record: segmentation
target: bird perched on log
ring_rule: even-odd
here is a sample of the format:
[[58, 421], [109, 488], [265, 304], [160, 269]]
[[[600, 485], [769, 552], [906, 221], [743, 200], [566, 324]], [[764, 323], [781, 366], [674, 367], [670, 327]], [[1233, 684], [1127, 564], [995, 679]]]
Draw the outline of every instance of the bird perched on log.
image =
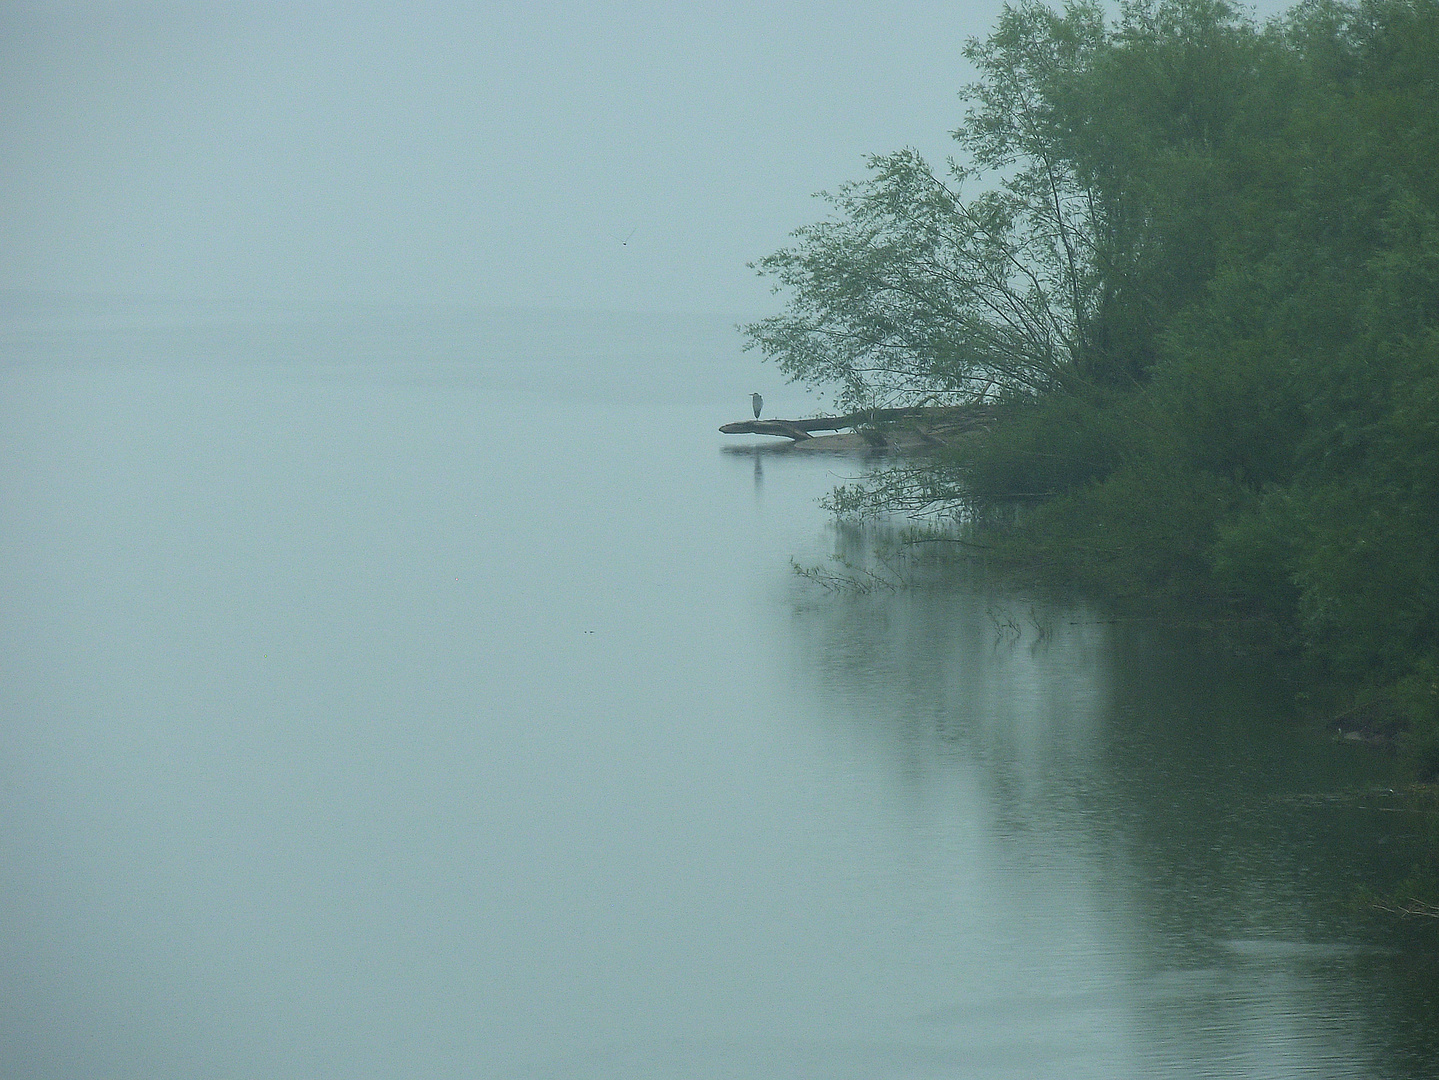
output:
[[754, 417], [758, 419], [762, 410], [763, 400], [762, 396], [757, 392], [751, 394]]

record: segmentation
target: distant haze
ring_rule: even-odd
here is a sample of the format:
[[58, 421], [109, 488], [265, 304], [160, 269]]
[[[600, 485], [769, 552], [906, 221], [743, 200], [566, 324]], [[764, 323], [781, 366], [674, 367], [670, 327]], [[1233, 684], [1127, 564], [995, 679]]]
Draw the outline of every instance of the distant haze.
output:
[[562, 3], [530, 0], [527, 4], [2, 4], [0, 16], [0, 288], [200, 299], [281, 299], [472, 303], [656, 311], [758, 312], [772, 307], [767, 285], [745, 267], [823, 211], [808, 196], [862, 175], [864, 154], [910, 145], [941, 161], [962, 113], [957, 94], [973, 75], [960, 54], [965, 38], [989, 32], [999, 3]]

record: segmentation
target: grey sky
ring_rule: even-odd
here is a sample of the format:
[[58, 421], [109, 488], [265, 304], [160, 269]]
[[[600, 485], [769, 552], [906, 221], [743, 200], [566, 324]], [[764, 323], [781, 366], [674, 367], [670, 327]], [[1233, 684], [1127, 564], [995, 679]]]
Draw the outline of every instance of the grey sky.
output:
[[822, 211], [808, 196], [863, 174], [863, 155], [909, 145], [942, 159], [961, 112], [956, 93], [972, 75], [959, 54], [965, 38], [989, 31], [1000, 2], [586, 3], [539, 0], [501, 4], [90, 3], [2, 3], [0, 16], [0, 287], [213, 299], [276, 298], [378, 301], [451, 301], [606, 309], [756, 312], [772, 306], [767, 286], [744, 267]]

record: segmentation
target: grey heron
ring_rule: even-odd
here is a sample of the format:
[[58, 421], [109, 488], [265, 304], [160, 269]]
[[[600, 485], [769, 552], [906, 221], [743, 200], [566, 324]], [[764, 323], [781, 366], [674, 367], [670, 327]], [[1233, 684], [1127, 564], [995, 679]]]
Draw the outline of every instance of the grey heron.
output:
[[757, 392], [752, 393], [752, 404], [755, 419], [758, 419], [762, 410], [763, 400], [762, 396]]

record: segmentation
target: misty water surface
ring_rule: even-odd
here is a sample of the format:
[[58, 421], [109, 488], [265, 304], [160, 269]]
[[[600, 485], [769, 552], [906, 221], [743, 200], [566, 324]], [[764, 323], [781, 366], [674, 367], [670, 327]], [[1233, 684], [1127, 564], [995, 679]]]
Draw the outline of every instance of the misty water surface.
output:
[[20, 1078], [583, 1077], [1425, 1077], [1439, 1068], [1432, 953], [1409, 929], [1376, 927], [1350, 909], [1355, 890], [1403, 852], [1407, 831], [1379, 794], [1389, 766], [1362, 748], [1326, 743], [1288, 721], [1293, 691], [1187, 638], [958, 574], [947, 586], [850, 596], [829, 594], [791, 572], [839, 550], [866, 561], [866, 538], [835, 530], [815, 500], [863, 461], [726, 451], [717, 424], [746, 415], [751, 389], [782, 405], [803, 405], [745, 354], [727, 320], [393, 310], [292, 311], [11, 301], [5, 311], [0, 428], [0, 895], [6, 926], [0, 969], [0, 1073]]

